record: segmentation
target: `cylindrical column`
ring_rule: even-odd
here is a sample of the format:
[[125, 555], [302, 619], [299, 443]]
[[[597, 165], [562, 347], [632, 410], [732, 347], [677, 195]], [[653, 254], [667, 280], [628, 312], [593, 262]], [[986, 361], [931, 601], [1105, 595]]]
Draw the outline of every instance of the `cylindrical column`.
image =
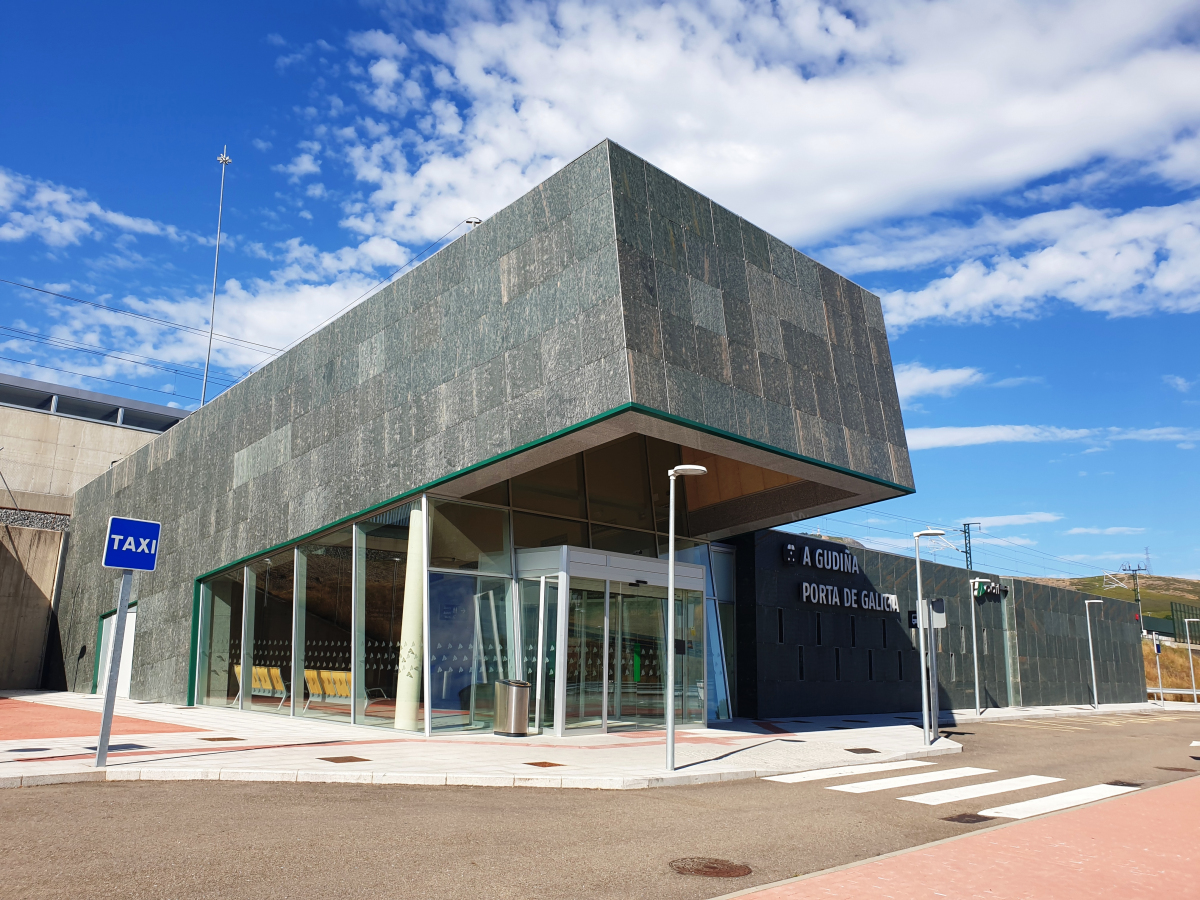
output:
[[1090, 625], [1090, 607], [1087, 601], [1085, 601], [1085, 617], [1087, 621], [1087, 628], [1092, 685], [1093, 703], [1094, 708], [1098, 708], [1098, 694], [1092, 636]]
[[669, 515], [668, 552], [667, 625], [666, 646], [667, 670], [665, 694], [666, 750], [666, 767], [668, 771], [675, 771], [675, 720], [674, 711], [675, 661], [675, 491], [676, 475], [672, 471], [669, 475]]

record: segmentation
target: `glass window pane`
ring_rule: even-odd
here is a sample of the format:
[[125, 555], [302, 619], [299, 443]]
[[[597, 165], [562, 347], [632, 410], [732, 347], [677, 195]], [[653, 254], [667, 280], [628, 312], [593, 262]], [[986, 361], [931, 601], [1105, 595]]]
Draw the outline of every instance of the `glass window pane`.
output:
[[260, 711], [290, 715], [292, 676], [292, 611], [294, 559], [291, 549], [252, 563], [249, 567], [255, 576], [252, 653], [253, 667], [249, 708]]
[[676, 589], [676, 638], [675, 642], [676, 698], [676, 709], [677, 721], [681, 724], [705, 724], [707, 719], [706, 680], [704, 649], [705, 620], [704, 599], [701, 592]]
[[519, 549], [565, 545], [580, 547], [588, 547], [587, 528], [585, 523], [571, 520], [554, 518], [527, 513], [513, 512], [513, 529], [515, 546]]
[[429, 588], [431, 700], [433, 730], [491, 730], [493, 723], [495, 681], [509, 677], [514, 630], [510, 579], [434, 573], [430, 573]]
[[502, 506], [509, 506], [509, 484], [506, 480], [464, 496], [465, 500]]
[[559, 586], [557, 576], [545, 578], [542, 676], [543, 680], [542, 694], [541, 727], [543, 731], [552, 733], [555, 727], [555, 694], [557, 659], [558, 633], [557, 627]]
[[576, 518], [586, 518], [587, 513], [583, 487], [583, 455], [576, 454], [511, 479], [512, 507]]
[[642, 435], [634, 434], [587, 451], [585, 457], [590, 517], [592, 521], [650, 530], [654, 530], [654, 520], [648, 480], [645, 444]]
[[352, 529], [346, 527], [301, 546], [304, 593], [298, 600], [298, 615], [302, 617], [304, 656], [304, 704], [297, 703], [298, 712], [303, 715], [349, 721], [351, 710], [350, 670], [351, 654], [352, 593], [351, 575]]
[[433, 503], [430, 566], [436, 568], [483, 571], [501, 574], [511, 574], [509, 530], [509, 514], [506, 510], [494, 509], [434, 499]]
[[714, 547], [711, 554], [712, 560], [712, 567], [715, 595], [719, 601], [732, 604], [735, 600], [735, 554], [730, 550]]
[[243, 590], [242, 572], [239, 568], [235, 573], [219, 576], [205, 583], [203, 615], [204, 633], [201, 637], [202, 658], [197, 702], [204, 705], [231, 706], [237, 702], [240, 694]]
[[666, 587], [610, 582], [609, 617], [610, 639], [610, 677], [608, 721], [609, 731], [659, 727], [664, 723], [664, 692], [665, 670], [664, 644]]
[[591, 528], [592, 538], [592, 548], [605, 551], [653, 557], [659, 556], [655, 534], [634, 531], [603, 525], [592, 524]]
[[421, 510], [419, 501], [386, 511], [359, 525], [363, 533], [365, 574], [363, 588], [359, 670], [361, 684], [358, 722], [413, 731], [424, 731], [424, 708], [421, 690], [423, 670], [422, 661], [424, 596], [421, 588], [423, 581]]

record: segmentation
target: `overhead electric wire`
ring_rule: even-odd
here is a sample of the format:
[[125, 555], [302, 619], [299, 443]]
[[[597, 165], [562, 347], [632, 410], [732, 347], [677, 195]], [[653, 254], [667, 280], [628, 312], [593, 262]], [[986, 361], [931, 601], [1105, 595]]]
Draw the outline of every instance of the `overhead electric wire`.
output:
[[[166, 371], [183, 377], [200, 378], [202, 374], [198, 371], [188, 371], [187, 367], [175, 368], [176, 364], [150, 357], [140, 357], [154, 362], [144, 362], [121, 355], [125, 351], [114, 351], [106, 348], [33, 333], [7, 326], [0, 325], [0, 331], [12, 333], [18, 335], [18, 340], [29, 340], [73, 352], [83, 352], [110, 358], [134, 365]], [[223, 381], [229, 386], [236, 383], [234, 379], [224, 376], [210, 376], [210, 379]], [[142, 356], [139, 354], [129, 354], [129, 356]]]
[[[1038, 549], [1018, 544], [1011, 540], [984, 531], [989, 540], [1001, 541], [1022, 551], [1032, 553], [1069, 564], [1097, 570], [1102, 572], [1106, 570], [1101, 567], [1058, 556]], [[917, 519], [877, 509], [870, 509], [872, 513], [881, 515], [891, 518], [923, 525], [933, 524], [949, 531], [960, 531], [958, 527], [938, 523], [923, 519]], [[874, 526], [864, 525], [861, 527], [876, 527]]]
[[[1071, 577], [1081, 577], [1076, 574], [1066, 570], [1047, 565], [1040, 560], [1028, 560], [1016, 558], [994, 551], [989, 544], [976, 541], [973, 545], [979, 548], [976, 552], [1028, 566], [1035, 566], [1049, 572], [1054, 572]], [[817, 518], [853, 527], [879, 531], [909, 538], [908, 534], [874, 525], [862, 524], [834, 518], [830, 515]], [[1049, 554], [1042, 554], [1051, 558], [1082, 568], [1097, 568], [1085, 563], [1079, 563]], [[1032, 549], [1009, 541], [1004, 542], [1024, 552]], [[892, 518], [899, 518], [921, 523], [926, 520], [917, 520], [892, 514]], [[857, 539], [854, 535], [844, 534], [843, 536]], [[958, 552], [963, 552], [957, 548], [953, 548]], [[813, 519], [804, 521], [817, 521]]]
[[79, 377], [98, 380], [130, 387], [140, 390], [152, 392], [191, 401], [198, 401], [198, 397], [191, 397], [183, 394], [155, 389], [116, 380], [96, 375], [81, 373], [61, 368], [23, 360], [0, 356], [0, 360], [61, 372]]
[[[197, 334], [207, 337], [208, 332], [196, 327], [110, 306], [94, 301], [78, 298], [26, 284], [0, 278], [0, 282], [50, 295], [107, 311], [148, 321]], [[279, 348], [215, 332], [213, 337], [227, 343], [232, 343], [263, 354], [267, 351], [281, 352]]]

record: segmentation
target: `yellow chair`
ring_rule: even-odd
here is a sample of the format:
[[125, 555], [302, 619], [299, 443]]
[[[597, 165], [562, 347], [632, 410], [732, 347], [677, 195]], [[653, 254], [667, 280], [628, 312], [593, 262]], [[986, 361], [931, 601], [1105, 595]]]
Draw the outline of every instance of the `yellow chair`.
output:
[[281, 667], [269, 667], [267, 670], [272, 689], [281, 693], [282, 698], [277, 709], [282, 708], [283, 704], [288, 700], [288, 692], [286, 684], [282, 676]]
[[318, 671], [313, 669], [305, 669], [304, 674], [309, 696], [305, 704], [304, 710], [306, 711], [316, 695], [320, 695], [323, 701], [326, 696], [326, 692], [320, 678]]

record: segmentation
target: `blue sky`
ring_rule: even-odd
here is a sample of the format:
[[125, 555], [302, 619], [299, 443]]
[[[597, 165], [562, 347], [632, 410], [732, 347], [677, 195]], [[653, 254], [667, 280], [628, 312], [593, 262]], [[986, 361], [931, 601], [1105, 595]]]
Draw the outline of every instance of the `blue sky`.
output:
[[[1, 284], [0, 371], [194, 408], [205, 351], [221, 146], [229, 145], [217, 327], [218, 390], [335, 313], [473, 214], [485, 218], [604, 137], [611, 137], [883, 297], [919, 490], [915, 496], [823, 519], [820, 528], [888, 547], [906, 547], [916, 525], [983, 521], [976, 564], [1022, 575], [1086, 575], [1151, 558], [1155, 573], [1200, 576], [1200, 539], [1193, 524], [1200, 439], [1200, 90], [1200, 14], [1191, 2], [825, 2], [712, 3], [255, 3], [227, 9], [193, 4], [23, 4], [5, 10], [10, 41], [0, 64], [0, 277], [193, 327], [190, 332]], [[125, 350], [125, 360], [77, 347]]]

